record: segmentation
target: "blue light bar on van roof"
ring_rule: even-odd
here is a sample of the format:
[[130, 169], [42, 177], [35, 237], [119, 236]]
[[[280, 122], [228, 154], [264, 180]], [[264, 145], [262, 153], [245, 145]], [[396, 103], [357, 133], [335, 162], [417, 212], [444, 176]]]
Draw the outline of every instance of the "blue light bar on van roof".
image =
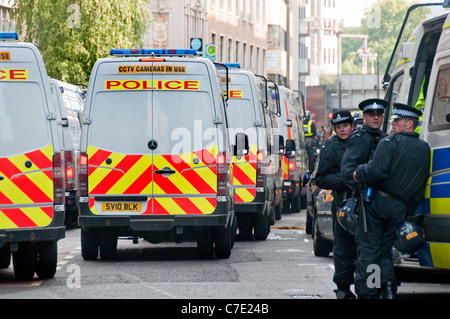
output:
[[193, 55], [197, 55], [197, 51], [193, 49], [112, 49], [110, 54], [114, 56], [180, 56]]
[[240, 63], [224, 63], [225, 66], [229, 68], [240, 68]]
[[15, 32], [0, 32], [0, 39], [1, 41], [5, 41], [10, 40], [10, 41], [14, 40], [18, 40], [18, 34]]

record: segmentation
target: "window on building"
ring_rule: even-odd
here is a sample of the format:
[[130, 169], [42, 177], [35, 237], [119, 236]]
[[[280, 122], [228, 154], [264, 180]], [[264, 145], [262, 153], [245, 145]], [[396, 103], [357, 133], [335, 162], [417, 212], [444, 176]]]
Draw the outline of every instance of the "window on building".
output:
[[240, 11], [241, 9], [241, 2], [240, 0], [236, 0], [235, 11], [237, 17], [240, 17], [241, 13]]
[[269, 25], [268, 28], [268, 47], [271, 48], [277, 48], [285, 50], [286, 49], [285, 40], [285, 36], [286, 32], [278, 25]]
[[235, 52], [235, 62], [238, 63], [240, 62], [240, 42], [238, 41], [236, 41]]
[[242, 63], [244, 68], [246, 68], [248, 64], [247, 61], [247, 53], [248, 55], [247, 49], [247, 45], [248, 47], [247, 43], [244, 43], [243, 45], [242, 60], [243, 62]]

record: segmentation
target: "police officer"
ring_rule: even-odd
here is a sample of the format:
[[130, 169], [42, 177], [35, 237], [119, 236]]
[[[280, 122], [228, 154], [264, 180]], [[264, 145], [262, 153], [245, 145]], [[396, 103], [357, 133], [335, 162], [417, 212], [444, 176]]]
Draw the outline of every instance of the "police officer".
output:
[[392, 122], [393, 133], [380, 141], [374, 154], [373, 159], [366, 164], [358, 166], [354, 174], [355, 179], [373, 188], [373, 198], [366, 208], [366, 218], [367, 232], [361, 231], [362, 227], [361, 217], [358, 221], [358, 226], [356, 235], [358, 244], [357, 270], [355, 280], [355, 289], [358, 297], [363, 298], [378, 297], [379, 291], [368, 278], [374, 270], [373, 265], [378, 265], [381, 275], [381, 285], [383, 297], [389, 299], [394, 298], [397, 289], [391, 252], [396, 235], [396, 230], [408, 214], [413, 214], [417, 206], [423, 201], [425, 186], [429, 174], [430, 156], [430, 148], [427, 143], [419, 139], [419, 134], [415, 132], [422, 112], [410, 106], [396, 103], [394, 107]]
[[345, 183], [351, 187], [356, 192], [358, 191], [359, 185], [353, 178], [353, 173], [359, 164], [367, 163], [373, 154], [377, 144], [385, 135], [380, 129], [384, 118], [384, 110], [388, 105], [387, 101], [380, 99], [368, 99], [360, 103], [359, 107], [363, 112], [363, 125], [361, 128], [354, 131], [349, 139], [346, 150], [342, 159], [341, 170], [342, 177]]
[[356, 246], [354, 237], [344, 230], [337, 222], [336, 213], [340, 203], [344, 199], [351, 196], [351, 190], [344, 182], [341, 175], [341, 162], [346, 146], [347, 141], [354, 128], [353, 124], [354, 120], [350, 112], [346, 110], [333, 112], [332, 124], [336, 133], [325, 142], [320, 153], [318, 168], [315, 177], [316, 185], [323, 189], [331, 189], [333, 197], [332, 207], [334, 244], [333, 253], [335, 271], [333, 280], [337, 286], [336, 295], [338, 299], [354, 299], [357, 297], [351, 292], [350, 287], [354, 282], [354, 277], [356, 253]]
[[312, 115], [310, 111], [305, 111], [305, 118], [303, 122], [303, 127], [307, 152], [308, 154], [309, 170], [313, 172], [315, 164], [317, 158], [317, 154], [316, 150], [318, 149], [319, 145], [318, 141], [316, 140], [317, 130], [315, 124], [312, 119]]

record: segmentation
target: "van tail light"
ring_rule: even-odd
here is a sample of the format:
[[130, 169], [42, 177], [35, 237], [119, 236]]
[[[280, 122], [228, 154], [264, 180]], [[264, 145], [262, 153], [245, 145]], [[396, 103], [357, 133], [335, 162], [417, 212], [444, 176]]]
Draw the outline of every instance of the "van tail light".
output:
[[260, 151], [258, 151], [257, 154], [256, 173], [256, 187], [264, 187], [265, 185], [265, 177], [266, 179], [265, 172], [266, 172], [264, 167], [265, 161], [265, 156], [264, 152]]
[[53, 155], [53, 177], [54, 199], [54, 205], [63, 205], [65, 202], [65, 183], [64, 166], [64, 162], [62, 158], [62, 153], [57, 153]]
[[291, 180], [295, 180], [296, 178], [296, 163], [295, 159], [288, 159], [288, 179]]
[[75, 188], [75, 169], [73, 153], [70, 151], [65, 151], [64, 154], [64, 166], [65, 170], [66, 186], [66, 190]]
[[88, 157], [86, 153], [80, 153], [79, 162], [78, 183], [78, 193], [80, 197], [84, 197], [88, 196]]
[[228, 170], [226, 152], [222, 152], [217, 155], [217, 196], [227, 196], [228, 194], [229, 172]]

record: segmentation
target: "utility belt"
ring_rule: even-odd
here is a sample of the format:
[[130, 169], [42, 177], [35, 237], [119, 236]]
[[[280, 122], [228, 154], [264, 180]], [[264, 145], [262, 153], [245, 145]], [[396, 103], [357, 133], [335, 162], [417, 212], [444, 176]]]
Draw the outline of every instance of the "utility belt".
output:
[[406, 204], [402, 199], [398, 197], [387, 193], [382, 191], [376, 190], [375, 189], [374, 194], [375, 194], [382, 197], [399, 201], [406, 205]]

